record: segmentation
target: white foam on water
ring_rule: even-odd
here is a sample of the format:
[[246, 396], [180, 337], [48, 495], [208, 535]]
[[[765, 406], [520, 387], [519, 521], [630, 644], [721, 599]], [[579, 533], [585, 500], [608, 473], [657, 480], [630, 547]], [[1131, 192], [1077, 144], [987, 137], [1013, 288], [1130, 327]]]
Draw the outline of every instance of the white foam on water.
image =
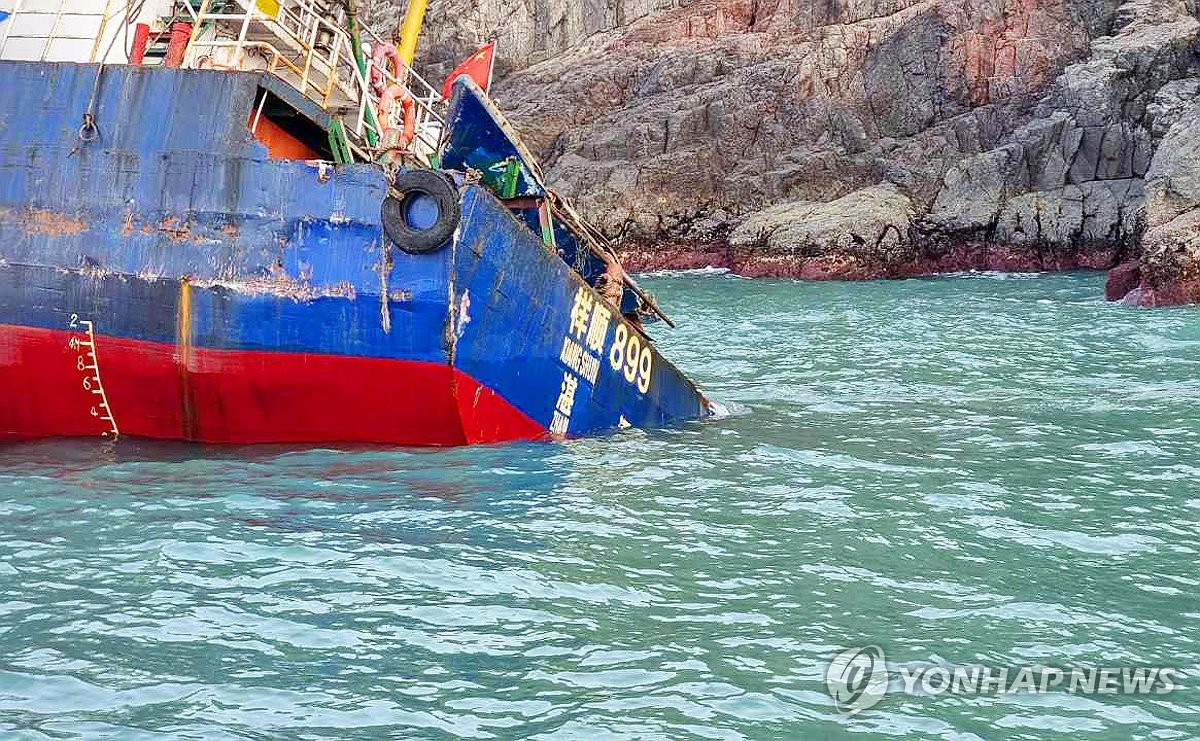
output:
[[637, 273], [637, 275], [645, 277], [675, 277], [688, 276], [729, 275], [732, 277], [742, 277], [731, 274], [728, 268], [708, 266], [707, 267], [681, 270], [666, 270], [650, 271]]
[[710, 406], [713, 413], [709, 419], [716, 421], [728, 419], [747, 415], [752, 411], [750, 407], [736, 402], [726, 403], [710, 400]]

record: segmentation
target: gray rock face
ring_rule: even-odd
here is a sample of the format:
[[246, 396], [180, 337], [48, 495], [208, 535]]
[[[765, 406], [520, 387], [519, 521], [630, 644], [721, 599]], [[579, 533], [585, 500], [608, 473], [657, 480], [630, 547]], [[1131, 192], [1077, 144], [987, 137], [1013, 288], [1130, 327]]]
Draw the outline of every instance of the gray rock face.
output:
[[749, 249], [786, 257], [817, 257], [832, 252], [862, 259], [874, 259], [883, 254], [896, 263], [911, 261], [916, 257], [910, 234], [913, 224], [913, 203], [898, 187], [888, 184], [861, 189], [828, 203], [800, 202], [780, 204], [751, 215], [730, 235], [729, 242], [734, 248]]
[[1200, 95], [1194, 103], [1178, 117], [1163, 139], [1156, 153], [1147, 175], [1148, 207], [1148, 225], [1152, 228], [1163, 226], [1183, 215], [1200, 207]]
[[1091, 181], [1050, 190], [1024, 193], [1008, 199], [1003, 205], [991, 236], [994, 241], [1012, 246], [1067, 245], [1077, 241], [1089, 244], [1118, 245], [1136, 234], [1139, 223], [1142, 182], [1137, 179], [1115, 179], [1104, 181]]
[[1147, 231], [1144, 237], [1144, 253], [1140, 264], [1144, 291], [1150, 293], [1143, 300], [1148, 303], [1182, 303], [1200, 301], [1200, 98], [1177, 118], [1162, 140], [1147, 175]]
[[[421, 63], [434, 81], [490, 37], [501, 41], [496, 95], [544, 161], [551, 181], [613, 237], [642, 248], [678, 249], [685, 239], [740, 240], [766, 222], [775, 225], [760, 249], [854, 254], [861, 210], [904, 229], [904, 250], [881, 249], [875, 264], [913, 257], [949, 268], [944, 255], [1003, 248], [1037, 255], [1029, 264], [1064, 264], [1044, 259], [1045, 254], [1099, 250], [1110, 255], [1138, 253], [1147, 219], [1148, 174], [1161, 143], [1195, 135], [1171, 133], [1189, 115], [1200, 88], [1200, 25], [1194, 0], [780, 0], [432, 0]], [[374, 5], [375, 23], [395, 21], [398, 2]]]
[[1184, 114], [1187, 94], [1196, 92], [1195, 78], [1180, 78], [1198, 71], [1196, 48], [1198, 29], [1194, 7], [1177, 0], [1132, 0], [1122, 5], [1116, 18], [1117, 32], [1093, 40], [1088, 58], [1067, 67], [1040, 102], [1033, 118], [1013, 131], [1000, 148], [978, 155], [950, 169], [925, 224], [952, 237], [968, 234], [977, 239], [1014, 245], [1085, 246], [1091, 245], [1136, 248], [1142, 225], [1145, 189], [1143, 185], [1155, 148], [1172, 121]]

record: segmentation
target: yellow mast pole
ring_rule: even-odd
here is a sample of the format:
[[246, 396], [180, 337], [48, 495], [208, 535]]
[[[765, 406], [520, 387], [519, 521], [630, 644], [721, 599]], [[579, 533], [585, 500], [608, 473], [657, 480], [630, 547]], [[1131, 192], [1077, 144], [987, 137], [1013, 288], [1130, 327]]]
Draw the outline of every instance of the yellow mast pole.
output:
[[410, 0], [399, 34], [398, 52], [403, 62], [411, 68], [415, 57], [416, 49], [427, 7], [427, 0]]

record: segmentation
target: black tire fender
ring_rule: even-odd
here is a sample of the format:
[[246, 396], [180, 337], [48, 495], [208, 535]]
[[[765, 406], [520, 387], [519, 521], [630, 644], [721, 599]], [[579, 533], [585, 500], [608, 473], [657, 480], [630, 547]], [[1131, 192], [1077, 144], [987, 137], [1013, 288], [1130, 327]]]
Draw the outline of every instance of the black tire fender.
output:
[[[441, 173], [431, 170], [403, 170], [396, 175], [394, 183], [395, 194], [389, 195], [382, 204], [382, 222], [385, 234], [401, 250], [410, 254], [429, 254], [444, 248], [453, 237], [461, 221], [461, 205], [458, 191], [450, 179]], [[415, 228], [408, 223], [406, 216], [409, 200], [418, 196], [424, 196], [434, 201], [438, 210], [437, 220], [431, 227], [424, 229]]]

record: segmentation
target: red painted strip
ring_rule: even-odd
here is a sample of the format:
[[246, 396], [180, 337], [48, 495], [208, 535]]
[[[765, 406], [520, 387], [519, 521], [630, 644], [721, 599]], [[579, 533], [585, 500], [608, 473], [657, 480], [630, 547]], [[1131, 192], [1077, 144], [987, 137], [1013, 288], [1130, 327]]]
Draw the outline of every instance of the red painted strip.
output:
[[469, 376], [455, 370], [454, 390], [459, 418], [468, 444], [484, 444], [503, 441], [526, 440], [530, 441], [547, 439], [547, 430], [514, 407], [493, 390], [482, 385]]
[[[228, 444], [357, 442], [421, 446], [447, 446], [545, 438], [545, 430], [494, 392], [449, 366], [424, 362], [342, 356], [218, 350], [191, 347], [185, 371], [181, 371], [178, 349], [173, 345], [99, 336], [95, 342], [101, 381], [121, 435]], [[83, 387], [90, 370], [79, 371], [80, 353], [68, 346], [73, 333], [0, 324], [0, 432], [0, 440], [54, 437], [99, 437], [110, 425], [92, 412], [99, 395]]]

